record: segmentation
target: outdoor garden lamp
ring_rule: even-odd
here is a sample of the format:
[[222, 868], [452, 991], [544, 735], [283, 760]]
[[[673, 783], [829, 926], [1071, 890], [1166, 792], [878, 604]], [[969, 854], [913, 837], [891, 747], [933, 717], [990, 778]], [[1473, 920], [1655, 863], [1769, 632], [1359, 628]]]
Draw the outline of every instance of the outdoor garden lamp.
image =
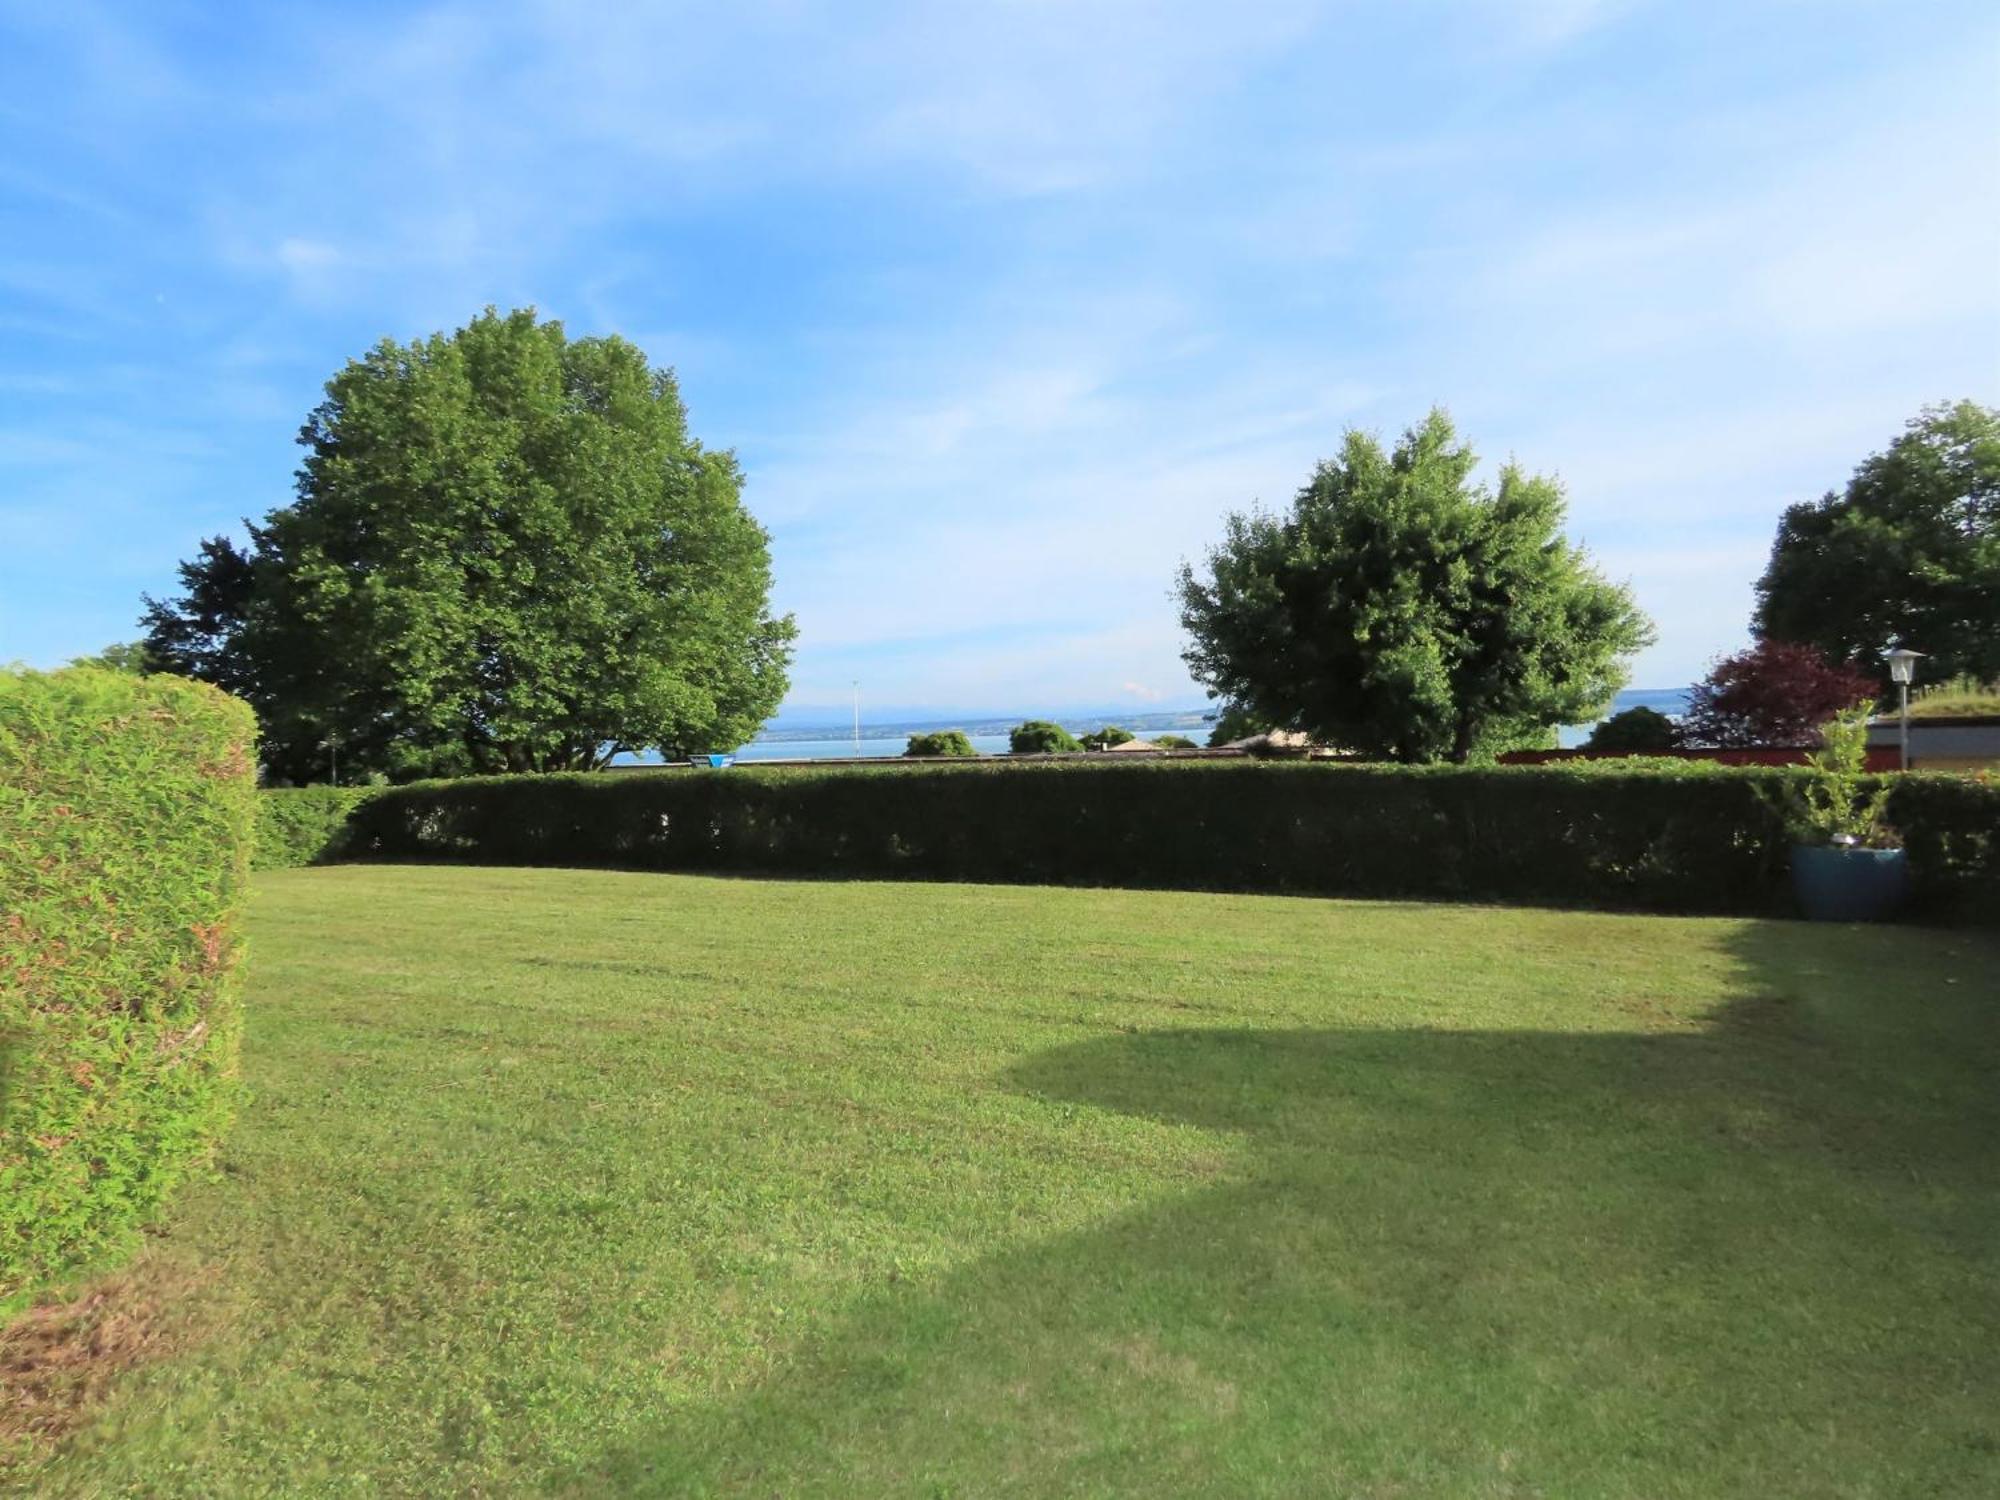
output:
[[1912, 651], [1899, 645], [1886, 653], [1891, 679], [1899, 687], [1899, 767], [1906, 772], [1909, 767], [1908, 745], [1909, 737], [1909, 718], [1908, 713], [1909, 687], [1914, 678], [1915, 664], [1924, 653]]

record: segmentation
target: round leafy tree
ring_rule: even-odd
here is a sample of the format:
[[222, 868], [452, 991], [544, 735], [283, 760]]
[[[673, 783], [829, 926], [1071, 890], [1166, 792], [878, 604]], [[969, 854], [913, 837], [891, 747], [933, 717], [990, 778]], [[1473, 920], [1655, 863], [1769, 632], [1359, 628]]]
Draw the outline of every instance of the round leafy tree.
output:
[[1156, 747], [1163, 749], [1190, 749], [1197, 748], [1195, 741], [1182, 735], [1170, 733], [1156, 736], [1152, 742]]
[[322, 780], [336, 753], [343, 779], [589, 769], [623, 749], [658, 748], [670, 757], [742, 743], [783, 697], [795, 626], [771, 614], [768, 536], [743, 506], [736, 460], [693, 439], [673, 376], [619, 337], [568, 339], [560, 323], [491, 309], [464, 328], [404, 346], [386, 341], [335, 374], [299, 436], [305, 451], [293, 501], [250, 527], [248, 549], [214, 537], [181, 569], [182, 597], [148, 603], [146, 650], [157, 665], [227, 687], [258, 709], [266, 769], [279, 780]]
[[1107, 725], [1083, 735], [1080, 742], [1085, 749], [1103, 751], [1113, 746], [1129, 742], [1135, 737], [1131, 732], [1119, 726]]
[[1082, 747], [1078, 739], [1060, 724], [1045, 720], [1029, 720], [1010, 730], [1010, 753], [1017, 754], [1059, 753], [1079, 751]]
[[1641, 705], [1623, 710], [1597, 724], [1583, 746], [1586, 750], [1633, 754], [1646, 754], [1673, 750], [1679, 743], [1679, 730], [1672, 718], [1652, 708]]
[[1312, 739], [1404, 761], [1464, 760], [1543, 737], [1552, 726], [1595, 718], [1625, 681], [1624, 658], [1652, 640], [1652, 629], [1624, 587], [1606, 581], [1563, 533], [1564, 498], [1556, 482], [1507, 465], [1493, 490], [1473, 479], [1478, 459], [1439, 409], [1387, 451], [1369, 434], [1349, 430], [1339, 459], [1321, 463], [1283, 516], [1256, 511], [1228, 516], [1225, 537], [1199, 572], [1184, 565], [1178, 588], [1190, 670], [1216, 696], [1273, 724], [1305, 731]]
[[979, 754], [964, 732], [956, 729], [914, 734], [910, 736], [904, 753], [906, 757], [972, 757]]

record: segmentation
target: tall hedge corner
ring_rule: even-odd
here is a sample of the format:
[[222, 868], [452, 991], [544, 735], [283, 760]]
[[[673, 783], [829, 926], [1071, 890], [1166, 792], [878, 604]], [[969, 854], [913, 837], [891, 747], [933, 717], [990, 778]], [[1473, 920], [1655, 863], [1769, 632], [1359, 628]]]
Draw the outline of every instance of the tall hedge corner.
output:
[[118, 1250], [211, 1150], [234, 1113], [240, 1020], [237, 993], [242, 917], [256, 817], [253, 714], [245, 704], [211, 687], [171, 676], [142, 677], [83, 667], [51, 673], [0, 671], [0, 1309], [40, 1283]]
[[326, 863], [338, 859], [346, 850], [349, 815], [376, 789], [365, 787], [309, 786], [269, 789], [260, 794], [254, 865], [259, 870], [294, 868]]

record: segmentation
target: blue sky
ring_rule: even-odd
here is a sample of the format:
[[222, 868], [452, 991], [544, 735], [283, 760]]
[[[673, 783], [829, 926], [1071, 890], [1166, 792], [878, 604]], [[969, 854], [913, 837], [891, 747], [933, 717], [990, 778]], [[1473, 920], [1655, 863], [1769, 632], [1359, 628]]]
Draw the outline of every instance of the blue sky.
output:
[[1563, 475], [1577, 533], [1660, 623], [1636, 682], [1676, 686], [1743, 639], [1754, 580], [1782, 505], [1836, 485], [1926, 401], [2000, 397], [2000, 18], [1988, 4], [1255, 3], [561, 5], [0, 4], [0, 656], [44, 666], [133, 634], [139, 593], [165, 590], [198, 539], [289, 499], [296, 429], [332, 369], [376, 340], [456, 326], [485, 304], [534, 305], [580, 332], [620, 331], [679, 372], [698, 434], [742, 457], [751, 507], [773, 532], [779, 604], [800, 619], [794, 702], [841, 703], [858, 677], [867, 703], [1033, 710], [1194, 702], [1167, 591], [1175, 564], [1211, 543], [1225, 508], [1285, 500], [1350, 423], [1391, 433], [1443, 401], [1483, 453]]

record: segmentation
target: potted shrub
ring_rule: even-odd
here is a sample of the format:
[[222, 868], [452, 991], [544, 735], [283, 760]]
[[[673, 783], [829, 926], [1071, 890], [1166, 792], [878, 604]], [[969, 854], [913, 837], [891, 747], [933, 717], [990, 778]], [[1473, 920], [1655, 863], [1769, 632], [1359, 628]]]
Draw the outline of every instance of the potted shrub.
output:
[[1894, 914], [1908, 896], [1906, 855], [1881, 815], [1889, 793], [1886, 786], [1870, 786], [1863, 774], [1869, 720], [1865, 708], [1837, 715], [1822, 728], [1823, 748], [1807, 757], [1811, 773], [1795, 784], [1790, 810], [1795, 839], [1792, 855], [1793, 890], [1806, 917], [1826, 921], [1880, 920]]

